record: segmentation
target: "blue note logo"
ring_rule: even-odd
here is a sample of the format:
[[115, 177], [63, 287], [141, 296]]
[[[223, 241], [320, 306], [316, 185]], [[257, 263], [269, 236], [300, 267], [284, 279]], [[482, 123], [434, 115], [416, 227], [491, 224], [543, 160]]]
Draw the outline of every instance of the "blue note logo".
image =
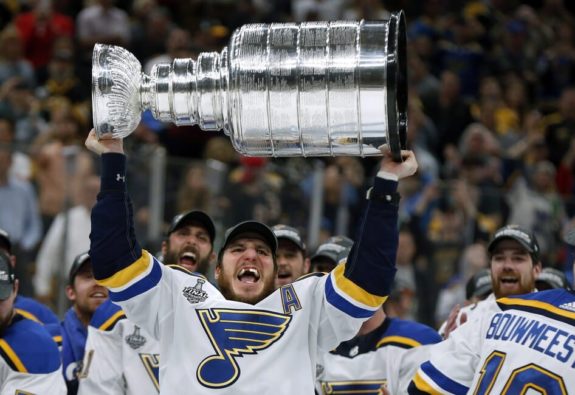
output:
[[287, 329], [293, 316], [260, 310], [208, 309], [195, 311], [216, 353], [204, 359], [199, 365], [196, 373], [199, 382], [204, 386], [210, 388], [222, 388], [232, 385], [239, 377], [241, 373], [236, 358], [260, 352], [272, 346], [276, 341], [280, 339]]

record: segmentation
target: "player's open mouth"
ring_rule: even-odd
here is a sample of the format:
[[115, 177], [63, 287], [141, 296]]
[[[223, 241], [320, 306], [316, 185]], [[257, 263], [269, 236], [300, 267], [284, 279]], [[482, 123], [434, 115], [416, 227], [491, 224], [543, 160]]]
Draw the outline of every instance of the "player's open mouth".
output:
[[91, 294], [90, 295], [91, 298], [100, 298], [104, 299], [108, 297], [107, 296], [104, 292], [99, 291]]
[[279, 279], [286, 279], [291, 278], [291, 272], [285, 271], [278, 271], [278, 273], [277, 275]]
[[196, 264], [197, 260], [196, 256], [197, 255], [192, 252], [185, 252], [180, 256], [179, 261], [180, 265], [188, 266], [192, 266]]
[[513, 285], [518, 283], [518, 278], [512, 277], [502, 277], [500, 281], [502, 284], [509, 285]]
[[260, 275], [259, 271], [255, 268], [251, 267], [245, 267], [241, 269], [240, 270], [237, 276], [238, 280], [244, 283], [255, 283], [260, 279]]

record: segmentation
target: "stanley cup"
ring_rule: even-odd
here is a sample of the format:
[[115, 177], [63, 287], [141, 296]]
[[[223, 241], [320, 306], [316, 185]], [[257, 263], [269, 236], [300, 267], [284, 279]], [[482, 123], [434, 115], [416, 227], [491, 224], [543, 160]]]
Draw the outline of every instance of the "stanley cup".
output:
[[366, 156], [380, 155], [379, 145], [388, 144], [396, 161], [401, 159], [401, 150], [405, 145], [407, 122], [407, 99], [405, 18], [403, 12], [392, 13], [389, 21], [347, 21], [244, 25], [233, 33], [228, 45], [220, 52], [201, 52], [197, 59], [181, 58], [154, 66], [150, 76], [142, 73], [140, 63], [131, 53], [120, 47], [96, 44], [93, 53], [92, 83], [93, 119], [97, 135], [124, 138], [135, 129], [140, 120], [142, 111], [149, 110], [156, 119], [182, 125], [198, 124], [202, 130], [224, 130], [237, 151], [247, 156], [336, 156], [343, 155]]

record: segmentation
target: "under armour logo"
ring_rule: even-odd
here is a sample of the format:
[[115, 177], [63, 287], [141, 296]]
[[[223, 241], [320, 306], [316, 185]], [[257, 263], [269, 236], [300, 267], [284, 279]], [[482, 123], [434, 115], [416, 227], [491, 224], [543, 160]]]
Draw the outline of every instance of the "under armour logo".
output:
[[118, 181], [126, 182], [125, 181], [125, 176], [122, 176], [118, 173], [117, 172], [116, 179]]

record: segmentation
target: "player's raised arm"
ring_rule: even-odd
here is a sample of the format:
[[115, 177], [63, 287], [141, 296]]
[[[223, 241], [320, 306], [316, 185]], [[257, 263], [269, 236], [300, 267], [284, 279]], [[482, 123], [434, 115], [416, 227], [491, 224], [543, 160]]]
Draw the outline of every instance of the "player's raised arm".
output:
[[[369, 191], [367, 195], [368, 202], [359, 223], [359, 228], [355, 237], [355, 241], [345, 264], [338, 265], [331, 273], [325, 284], [325, 297], [328, 305], [351, 317], [364, 320], [372, 315], [383, 303], [390, 292], [396, 270], [395, 264], [398, 241], [398, 212], [399, 196], [397, 192], [398, 181], [415, 173], [417, 169], [417, 162], [412, 151], [402, 151], [403, 162], [394, 162], [388, 152], [384, 150], [379, 172], [375, 178], [373, 187]], [[321, 325], [319, 339], [322, 350], [331, 347], [330, 338], [342, 337], [338, 333], [342, 331], [342, 321], [335, 322], [330, 318], [332, 325]], [[337, 313], [333, 315], [327, 314], [330, 317], [337, 317]]]
[[403, 162], [394, 162], [388, 150], [383, 150], [384, 156], [381, 162], [380, 169], [375, 178], [373, 187], [369, 190], [366, 197], [368, 201], [367, 206], [363, 214], [353, 247], [348, 257], [343, 275], [346, 279], [351, 281], [368, 293], [378, 297], [386, 297], [390, 292], [396, 271], [395, 264], [398, 240], [398, 206], [400, 197], [397, 191], [398, 181], [414, 174], [417, 169], [417, 161], [412, 151], [402, 150]]

